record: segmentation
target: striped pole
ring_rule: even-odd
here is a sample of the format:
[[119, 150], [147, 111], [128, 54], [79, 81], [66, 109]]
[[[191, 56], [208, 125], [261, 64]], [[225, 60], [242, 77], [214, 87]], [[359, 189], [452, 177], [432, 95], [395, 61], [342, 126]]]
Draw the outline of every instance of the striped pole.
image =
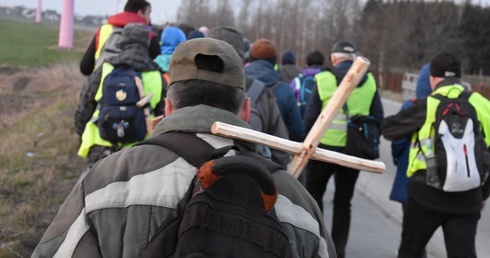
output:
[[38, 0], [38, 4], [36, 12], [36, 23], [41, 23], [42, 7], [42, 0]]
[[74, 0], [63, 0], [62, 11], [61, 17], [60, 30], [58, 46], [60, 48], [64, 48], [69, 49], [73, 48], [73, 36], [74, 14]]

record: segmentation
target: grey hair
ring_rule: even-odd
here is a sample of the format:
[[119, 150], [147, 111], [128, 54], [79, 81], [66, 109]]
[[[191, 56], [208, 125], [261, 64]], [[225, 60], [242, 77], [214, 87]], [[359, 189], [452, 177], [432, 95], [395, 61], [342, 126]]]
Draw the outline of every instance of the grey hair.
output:
[[337, 53], [332, 53], [332, 56], [336, 58], [336, 59], [343, 60], [349, 60], [353, 61], [356, 57], [357, 55], [355, 53], [351, 53], [335, 52]]
[[214, 107], [224, 109], [238, 115], [245, 101], [246, 95], [245, 91], [243, 89], [235, 87], [223, 85], [201, 80], [189, 80], [187, 81], [182, 81], [174, 83], [168, 87], [167, 97], [175, 109], [203, 104]]

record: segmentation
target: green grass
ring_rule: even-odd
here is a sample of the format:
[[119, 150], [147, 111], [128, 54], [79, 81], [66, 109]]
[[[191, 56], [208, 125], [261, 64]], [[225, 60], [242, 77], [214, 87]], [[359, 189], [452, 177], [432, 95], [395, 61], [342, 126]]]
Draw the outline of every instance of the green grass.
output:
[[42, 24], [38, 24], [31, 22], [22, 22], [0, 19], [0, 64], [18, 66], [44, 66], [65, 61], [80, 60], [84, 51], [94, 33], [79, 31], [75, 31], [74, 36], [74, 50], [59, 49], [58, 46], [59, 31], [57, 26]]
[[[10, 243], [8, 247], [0, 248], [0, 257], [16, 257], [15, 252], [23, 257], [29, 257], [39, 240], [70, 190], [82, 171], [85, 161], [76, 156], [78, 140], [74, 134], [72, 117], [76, 104], [76, 96], [50, 97], [54, 100], [51, 105], [31, 114], [14, 126], [1, 133], [0, 138], [3, 147], [9, 148], [8, 153], [0, 154], [0, 208], [0, 237], [1, 244]], [[33, 156], [25, 155], [32, 152]]]

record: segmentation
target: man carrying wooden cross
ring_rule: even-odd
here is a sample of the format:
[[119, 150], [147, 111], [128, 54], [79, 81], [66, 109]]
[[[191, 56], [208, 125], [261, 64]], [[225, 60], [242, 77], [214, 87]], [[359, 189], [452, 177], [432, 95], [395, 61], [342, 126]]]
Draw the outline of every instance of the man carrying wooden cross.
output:
[[[335, 164], [324, 163], [319, 161], [312, 161], [307, 165], [306, 187], [323, 212], [323, 197], [330, 177], [335, 174], [335, 194], [333, 204], [333, 219], [331, 232], [337, 251], [338, 257], [344, 257], [349, 232], [351, 211], [351, 200], [353, 196], [356, 182], [359, 174], [358, 170]], [[332, 123], [321, 139], [319, 147], [329, 150], [344, 153], [347, 139], [347, 123], [349, 118], [355, 115], [374, 116], [380, 123], [383, 117], [383, 111], [375, 80], [370, 72], [362, 75], [362, 79], [347, 99], [346, 103], [335, 116]], [[335, 100], [333, 96], [339, 84], [345, 76], [357, 55], [356, 45], [347, 40], [342, 40], [334, 44], [330, 58], [334, 67], [329, 71], [321, 72], [315, 75], [315, 86], [306, 108], [304, 117], [306, 132], [310, 131], [322, 110], [331, 102]]]
[[[98, 162], [75, 187], [35, 250], [33, 257], [124, 257], [140, 257], [167, 217], [176, 211], [177, 205], [187, 191], [195, 175], [197, 168], [188, 161], [193, 158], [178, 154], [169, 148], [147, 144], [120, 151]], [[249, 146], [238, 141], [211, 134], [211, 127], [215, 121], [219, 121], [249, 129], [247, 122], [251, 106], [244, 90], [245, 80], [242, 61], [230, 44], [214, 39], [204, 38], [190, 40], [179, 45], [173, 55], [170, 66], [170, 82], [165, 103], [165, 117], [155, 128], [152, 138], [158, 138], [170, 133], [176, 136], [167, 140], [168, 144], [184, 146], [192, 153], [196, 151], [197, 146], [188, 146], [183, 142], [175, 142], [183, 138], [179, 134], [191, 135], [202, 140], [215, 149], [234, 145]], [[323, 217], [316, 203], [296, 179], [282, 170], [278, 170], [271, 174], [278, 194], [272, 213], [277, 217], [288, 239], [293, 257], [336, 257], [333, 243], [323, 223]], [[232, 149], [227, 152], [225, 156], [233, 156], [237, 152]]]

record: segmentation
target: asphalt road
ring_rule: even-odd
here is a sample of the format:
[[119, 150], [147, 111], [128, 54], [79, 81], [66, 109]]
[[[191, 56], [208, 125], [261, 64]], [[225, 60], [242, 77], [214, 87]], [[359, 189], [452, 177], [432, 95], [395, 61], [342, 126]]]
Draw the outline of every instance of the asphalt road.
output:
[[[350, 258], [389, 258], [396, 257], [398, 247], [400, 242], [402, 214], [401, 204], [389, 200], [389, 196], [396, 171], [391, 158], [391, 153], [390, 142], [382, 138], [381, 145], [381, 156], [380, 160], [386, 164], [387, 170], [382, 174], [374, 174], [366, 172], [361, 172], [356, 187], [356, 192], [352, 204], [352, 217], [350, 234], [346, 252], [346, 256]], [[481, 258], [490, 257], [490, 212], [488, 206], [482, 213], [476, 239], [477, 256]], [[434, 235], [426, 248], [429, 258], [442, 258], [447, 257], [444, 244], [444, 241], [441, 228]], [[324, 203], [325, 219], [327, 227], [330, 231], [331, 225], [331, 219], [332, 203], [334, 188], [333, 182], [329, 182], [327, 192], [324, 197]], [[385, 112], [385, 117], [394, 114], [400, 109], [401, 103], [388, 100], [383, 100], [383, 105]]]

